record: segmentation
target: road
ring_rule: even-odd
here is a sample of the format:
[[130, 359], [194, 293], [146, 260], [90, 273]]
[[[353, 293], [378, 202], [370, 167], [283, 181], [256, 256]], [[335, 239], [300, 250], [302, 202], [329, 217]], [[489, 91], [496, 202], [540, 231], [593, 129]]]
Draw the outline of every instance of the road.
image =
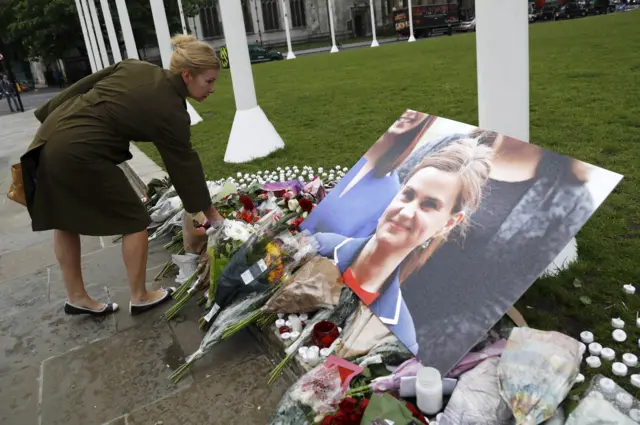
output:
[[[49, 100], [57, 94], [61, 90], [57, 89], [51, 89], [47, 88], [36, 91], [21, 93], [21, 98], [25, 111], [36, 108]], [[0, 116], [10, 115], [11, 113], [7, 99], [4, 98], [0, 100]]]

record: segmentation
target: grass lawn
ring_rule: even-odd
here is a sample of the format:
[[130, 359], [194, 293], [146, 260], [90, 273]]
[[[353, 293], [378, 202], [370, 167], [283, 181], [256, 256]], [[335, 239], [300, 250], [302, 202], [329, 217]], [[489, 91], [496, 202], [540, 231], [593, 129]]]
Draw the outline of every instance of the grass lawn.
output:
[[[624, 283], [636, 283], [640, 272], [640, 191], [637, 187], [640, 171], [640, 11], [533, 25], [530, 29], [531, 97], [531, 142], [623, 174], [624, 180], [578, 235], [580, 261], [557, 277], [540, 279], [517, 304], [532, 327], [564, 332], [577, 338], [582, 330], [591, 329], [603, 346], [613, 347], [619, 360], [623, 352], [637, 352], [640, 329], [635, 324], [640, 305], [640, 294], [626, 296], [621, 289]], [[307, 57], [253, 67], [258, 100], [286, 143], [286, 148], [267, 158], [243, 165], [227, 164], [222, 161], [235, 110], [230, 75], [223, 71], [215, 95], [197, 108], [206, 121], [193, 128], [193, 140], [210, 179], [225, 177], [240, 171], [247, 172], [274, 168], [280, 165], [351, 166], [407, 107], [408, 108], [477, 125], [475, 35], [467, 34], [453, 37], [441, 37], [410, 44], [404, 43]], [[619, 315], [626, 321], [627, 343], [613, 344], [609, 319]], [[149, 143], [141, 146], [156, 162], [160, 158]], [[599, 371], [611, 375], [610, 365], [605, 361]], [[632, 391], [628, 377], [615, 379]], [[579, 300], [584, 294], [593, 302], [587, 306]]]
[[[292, 46], [295, 53], [296, 52], [311, 49], [327, 47], [331, 48], [331, 39], [329, 35], [325, 38], [317, 41], [306, 42], [302, 43], [296, 43], [294, 42]], [[362, 42], [371, 41], [371, 37], [357, 37], [353, 38], [347, 37], [337, 37], [336, 41], [343, 45]], [[286, 42], [285, 44], [275, 45], [268, 47], [272, 50], [277, 50], [283, 52], [287, 52], [287, 47]], [[379, 36], [378, 39], [382, 39]]]

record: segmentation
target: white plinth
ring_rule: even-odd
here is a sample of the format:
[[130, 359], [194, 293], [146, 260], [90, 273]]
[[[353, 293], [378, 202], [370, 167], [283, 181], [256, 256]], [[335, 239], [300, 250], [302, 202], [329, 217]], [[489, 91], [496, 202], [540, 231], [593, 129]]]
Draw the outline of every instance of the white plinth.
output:
[[413, 34], [411, 34], [408, 40], [408, 42], [415, 42], [416, 40]]
[[334, 44], [331, 49], [330, 52], [331, 53], [335, 53], [339, 52], [339, 51], [336, 45]]
[[192, 126], [198, 124], [198, 123], [204, 121], [201, 117], [189, 102], [187, 100], [187, 110], [189, 114]]
[[377, 40], [373, 40], [371, 46], [372, 47], [378, 47], [379, 45], [378, 41]]
[[296, 57], [292, 50], [288, 51], [286, 58], [288, 60], [295, 59]]
[[264, 157], [275, 151], [284, 147], [284, 143], [282, 139], [263, 111], [258, 105], [253, 108], [245, 110], [237, 110], [235, 115], [226, 150], [224, 161], [230, 163], [239, 163], [248, 162], [254, 159]]
[[578, 259], [577, 242], [575, 238], [573, 238], [568, 245], [564, 248], [547, 268], [543, 273], [542, 277], [549, 276], [555, 276], [562, 270], [567, 268], [570, 264], [574, 262]]

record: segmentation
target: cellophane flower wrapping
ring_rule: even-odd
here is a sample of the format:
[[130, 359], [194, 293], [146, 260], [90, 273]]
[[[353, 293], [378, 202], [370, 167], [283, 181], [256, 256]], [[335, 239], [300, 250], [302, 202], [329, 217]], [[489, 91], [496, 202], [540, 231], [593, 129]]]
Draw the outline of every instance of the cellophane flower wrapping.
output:
[[351, 358], [367, 354], [382, 340], [393, 334], [368, 307], [361, 302], [359, 302], [358, 308], [343, 330], [341, 338], [343, 338], [337, 352], [338, 357]]
[[498, 374], [500, 394], [510, 407], [516, 420], [516, 425], [536, 425], [550, 418], [571, 389], [579, 372], [579, 368], [582, 358], [578, 341], [561, 333], [541, 331], [528, 328], [513, 328], [498, 365]]
[[[592, 379], [588, 389], [585, 391], [584, 396], [579, 405], [572, 412], [564, 425], [600, 425], [604, 424], [627, 425], [637, 425], [640, 421], [640, 401], [610, 379], [602, 375], [596, 375]], [[619, 402], [620, 399], [630, 401], [630, 407], [623, 405]], [[603, 385], [608, 380], [606, 387]]]
[[218, 281], [230, 260], [240, 248], [251, 236], [255, 234], [255, 229], [245, 222], [225, 219], [220, 227], [211, 231], [208, 236], [207, 249], [210, 265], [210, 286], [207, 304], [208, 309], [214, 304]]
[[500, 359], [493, 357], [485, 360], [472, 369], [463, 374], [459, 379], [438, 425], [466, 425], [470, 423], [480, 423], [488, 425], [512, 425], [514, 421], [510, 408], [500, 395], [498, 384], [497, 370]]
[[339, 269], [334, 265], [332, 261], [322, 257], [317, 256], [312, 258], [296, 271], [293, 275], [265, 305], [264, 311], [268, 313], [311, 313], [323, 309], [332, 308], [338, 304], [341, 291], [344, 286]]
[[291, 399], [311, 408], [316, 415], [321, 418], [335, 411], [343, 395], [342, 381], [338, 365], [329, 365], [322, 363], [306, 374], [295, 384], [292, 390], [291, 395]]

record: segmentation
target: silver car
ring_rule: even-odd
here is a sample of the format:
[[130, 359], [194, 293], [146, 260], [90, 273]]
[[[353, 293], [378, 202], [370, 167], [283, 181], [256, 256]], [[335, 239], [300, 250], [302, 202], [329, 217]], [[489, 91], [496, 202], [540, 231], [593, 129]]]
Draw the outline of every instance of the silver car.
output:
[[469, 21], [462, 21], [458, 28], [457, 26], [457, 31], [466, 32], [473, 32], [477, 29], [476, 28], [475, 18]]

